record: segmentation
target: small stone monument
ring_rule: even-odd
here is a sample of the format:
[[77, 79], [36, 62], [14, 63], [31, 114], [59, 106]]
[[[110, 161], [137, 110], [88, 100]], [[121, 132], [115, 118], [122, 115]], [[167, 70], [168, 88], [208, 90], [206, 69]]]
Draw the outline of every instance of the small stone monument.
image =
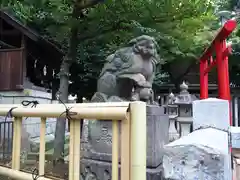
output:
[[169, 126], [169, 141], [171, 142], [179, 138], [179, 134], [176, 128], [176, 122], [178, 115], [178, 105], [175, 104], [175, 101], [176, 99], [173, 93], [170, 93], [168, 97], [167, 111], [169, 116], [170, 125]]
[[177, 120], [179, 124], [180, 128], [179, 127], [180, 135], [181, 136], [183, 136], [188, 134], [192, 131], [190, 131], [192, 124], [192, 102], [197, 99], [195, 96], [191, 95], [188, 91], [188, 86], [183, 80], [183, 82], [180, 86], [180, 91], [179, 95], [176, 96], [175, 104], [178, 105], [178, 116]]
[[[161, 178], [161, 170], [160, 166], [162, 162], [163, 150], [164, 144], [168, 143], [168, 131], [169, 123], [167, 114], [164, 113], [164, 108], [157, 105], [155, 105], [152, 88], [152, 85], [155, 73], [156, 65], [160, 60], [156, 50], [158, 46], [154, 38], [149, 36], [144, 35], [131, 40], [126, 47], [124, 47], [118, 50], [113, 54], [107, 57], [107, 61], [100, 74], [97, 86], [97, 91], [92, 98], [90, 102], [109, 102], [132, 101], [144, 101], [148, 104], [147, 109], [147, 168], [148, 166], [147, 174], [148, 180]], [[89, 121], [85, 120], [83, 133], [85, 137], [82, 138], [88, 141], [82, 145], [83, 155], [81, 168], [82, 176], [82, 180], [87, 180], [87, 177], [91, 175], [91, 179], [109, 180], [111, 179], [112, 133], [112, 121]], [[119, 138], [119, 142], [125, 140]]]

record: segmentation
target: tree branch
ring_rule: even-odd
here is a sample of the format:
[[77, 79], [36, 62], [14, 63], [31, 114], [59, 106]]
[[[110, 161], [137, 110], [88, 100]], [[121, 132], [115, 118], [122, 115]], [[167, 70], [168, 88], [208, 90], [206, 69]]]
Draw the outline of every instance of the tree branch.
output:
[[116, 25], [112, 25], [114, 26], [107, 28], [109, 29], [99, 29], [97, 30], [93, 33], [85, 35], [79, 36], [78, 39], [80, 42], [83, 41], [88, 40], [99, 37], [99, 36], [112, 32], [119, 30], [128, 30], [132, 28], [128, 27], [120, 27], [120, 24], [124, 21], [119, 21]]

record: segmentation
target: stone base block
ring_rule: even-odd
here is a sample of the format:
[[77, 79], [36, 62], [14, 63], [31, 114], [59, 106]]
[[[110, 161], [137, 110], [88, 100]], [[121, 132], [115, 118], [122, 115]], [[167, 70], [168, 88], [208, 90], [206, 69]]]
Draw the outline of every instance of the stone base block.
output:
[[[110, 162], [98, 161], [99, 160], [82, 159], [81, 162], [81, 176], [80, 180], [111, 180], [111, 169], [112, 165]], [[161, 166], [158, 166], [160, 167], [149, 169], [148, 167], [147, 172], [147, 180], [164, 180], [163, 175], [163, 170]], [[120, 164], [119, 166], [119, 180], [120, 180]]]
[[[163, 152], [163, 146], [169, 142], [169, 120], [168, 115], [164, 111], [165, 108], [153, 105], [148, 105], [147, 108], [147, 167], [155, 168], [159, 166], [162, 162]], [[87, 139], [85, 145], [82, 144], [82, 156], [86, 159], [90, 159], [94, 160], [99, 161], [111, 162], [112, 152], [112, 121], [89, 121], [89, 124], [85, 125], [83, 131], [88, 133], [85, 134], [83, 139]], [[119, 149], [120, 147], [120, 140], [119, 138]], [[121, 127], [120, 132], [121, 134]], [[120, 156], [119, 159], [120, 162]]]

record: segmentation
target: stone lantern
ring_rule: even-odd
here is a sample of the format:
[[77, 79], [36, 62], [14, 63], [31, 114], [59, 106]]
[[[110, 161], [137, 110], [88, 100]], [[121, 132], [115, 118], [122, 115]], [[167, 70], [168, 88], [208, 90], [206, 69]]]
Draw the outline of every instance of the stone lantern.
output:
[[70, 95], [68, 97], [68, 103], [76, 103], [77, 99], [77, 95], [74, 96]]
[[180, 91], [179, 95], [177, 95], [175, 102], [178, 106], [178, 114], [177, 121], [179, 124], [180, 137], [181, 136], [183, 136], [189, 134], [191, 129], [192, 121], [192, 104], [193, 100], [197, 100], [195, 98], [193, 99], [191, 94], [188, 91], [188, 86], [184, 81], [180, 86]]
[[168, 97], [167, 111], [169, 116], [169, 123], [170, 121], [169, 128], [169, 141], [171, 142], [179, 138], [179, 134], [176, 128], [176, 122], [178, 115], [178, 105], [174, 104], [175, 103], [175, 99], [176, 99], [173, 93], [170, 93]]

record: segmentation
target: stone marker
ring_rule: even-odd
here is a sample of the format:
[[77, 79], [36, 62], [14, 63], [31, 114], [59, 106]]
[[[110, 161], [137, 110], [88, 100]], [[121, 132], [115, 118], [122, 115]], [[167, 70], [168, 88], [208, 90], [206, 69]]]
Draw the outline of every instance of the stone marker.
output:
[[231, 175], [229, 147], [229, 134], [228, 132], [230, 127], [229, 122], [229, 106], [228, 101], [224, 100], [216, 99], [207, 99], [205, 100], [198, 100], [193, 102], [193, 127], [194, 131], [188, 135], [181, 138], [165, 146], [165, 154], [163, 160], [164, 173], [165, 177], [176, 180], [180, 179], [191, 180], [217, 180], [231, 180]]

